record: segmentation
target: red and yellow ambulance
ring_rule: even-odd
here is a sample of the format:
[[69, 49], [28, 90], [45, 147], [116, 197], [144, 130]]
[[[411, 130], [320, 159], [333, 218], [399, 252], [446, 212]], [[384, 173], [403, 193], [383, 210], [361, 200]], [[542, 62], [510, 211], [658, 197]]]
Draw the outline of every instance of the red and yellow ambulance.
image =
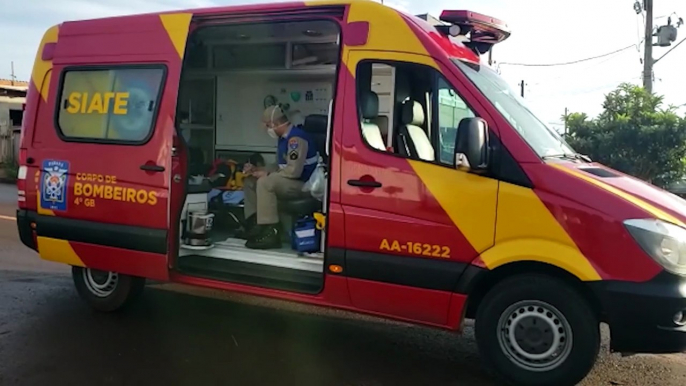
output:
[[[596, 360], [600, 344], [599, 323], [610, 324], [612, 350], [628, 353], [666, 353], [686, 350], [686, 202], [672, 194], [598, 164], [574, 152], [559, 135], [545, 126], [510, 88], [480, 57], [509, 36], [506, 24], [496, 19], [468, 11], [445, 11], [439, 20], [426, 16], [412, 16], [371, 1], [333, 0], [225, 7], [71, 22], [56, 25], [45, 32], [35, 60], [21, 138], [18, 225], [21, 240], [44, 259], [70, 265], [78, 293], [96, 309], [112, 312], [135, 299], [148, 278], [341, 308], [460, 332], [464, 319], [474, 317], [477, 341], [485, 363], [510, 383], [533, 385], [572, 385], [584, 378]], [[285, 232], [284, 249], [248, 250], [219, 220], [241, 216], [241, 200], [209, 202], [202, 165], [223, 157], [241, 163], [256, 152], [272, 163], [276, 147], [261, 125], [261, 112], [274, 102], [283, 105], [315, 139], [326, 182], [325, 196], [278, 201], [285, 228], [313, 215], [321, 220], [317, 230], [321, 247], [307, 254], [294, 251], [287, 240], [298, 232]], [[209, 214], [215, 217], [208, 243], [194, 244], [187, 233], [197, 234], [209, 229]]]

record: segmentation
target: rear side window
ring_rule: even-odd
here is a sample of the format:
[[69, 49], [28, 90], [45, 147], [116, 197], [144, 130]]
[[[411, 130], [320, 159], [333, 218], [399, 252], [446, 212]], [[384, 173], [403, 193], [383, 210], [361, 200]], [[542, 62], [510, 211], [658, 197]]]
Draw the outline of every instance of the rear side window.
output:
[[85, 142], [103, 142], [144, 143], [149, 139], [153, 131], [165, 73], [164, 68], [157, 67], [153, 68], [118, 68], [96, 69], [67, 69], [63, 74], [57, 119], [58, 131], [64, 140], [75, 140]]

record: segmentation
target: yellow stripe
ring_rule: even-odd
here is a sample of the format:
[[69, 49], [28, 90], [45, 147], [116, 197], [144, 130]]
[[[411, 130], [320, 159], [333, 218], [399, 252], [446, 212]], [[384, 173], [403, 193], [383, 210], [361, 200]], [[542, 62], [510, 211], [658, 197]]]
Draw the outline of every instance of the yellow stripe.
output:
[[633, 195], [623, 191], [615, 187], [585, 175], [581, 172], [567, 168], [563, 166], [555, 164], [550, 164], [550, 166], [590, 183], [607, 191], [629, 202], [651, 214], [657, 218], [686, 228], [686, 226], [682, 221], [645, 201]]
[[55, 262], [76, 266], [85, 267], [85, 265], [70, 245], [68, 241], [38, 236], [37, 238], [39, 255], [42, 259]]
[[496, 209], [498, 189], [498, 180], [483, 177], [460, 170], [452, 169], [418, 161], [409, 160], [408, 162], [424, 184], [453, 222], [477, 252], [481, 252], [491, 247], [494, 243], [494, 231], [496, 219]]
[[7, 216], [1, 215], [0, 214], [0, 218], [1, 220], [16, 221], [16, 218], [14, 217]]
[[[372, 1], [334, 1], [306, 1], [306, 5], [311, 6], [334, 5], [350, 5], [347, 22], [355, 22], [364, 21], [369, 22], [370, 28], [367, 43], [363, 46], [357, 46], [351, 49], [356, 50], [375, 51], [372, 53], [367, 51], [367, 58], [374, 59], [404, 61], [426, 65], [438, 69], [438, 65], [429, 55], [426, 49], [416, 35], [410, 28], [400, 14], [395, 10]], [[350, 47], [344, 45], [342, 53], [342, 59], [344, 63], [354, 76], [356, 66], [360, 59], [352, 62], [349, 59]], [[416, 54], [410, 57], [406, 54]]]
[[358, 64], [363, 60], [392, 61], [397, 61], [421, 64], [438, 69], [436, 62], [431, 57], [427, 56], [407, 53], [397, 52], [372, 51], [358, 50], [350, 50], [345, 63], [346, 67], [350, 70], [353, 77], [356, 77], [356, 72]]
[[55, 216], [54, 212], [52, 210], [46, 209], [41, 207], [41, 201], [40, 196], [41, 194], [39, 190], [40, 190], [40, 184], [37, 184], [37, 190], [38, 188], [37, 195], [37, 213], [40, 215]]
[[180, 58], [184, 57], [186, 43], [189, 32], [189, 28], [192, 17], [192, 13], [178, 13], [176, 14], [166, 14], [160, 15], [161, 21], [170, 39], [178, 53]]
[[601, 276], [578, 248], [574, 241], [532, 189], [526, 188], [503, 182], [499, 182], [498, 209], [495, 246], [482, 254], [481, 258], [490, 270], [506, 264], [519, 261], [537, 261], [547, 263], [565, 270], [575, 275], [581, 280], [588, 281], [601, 280]]
[[38, 49], [34, 62], [31, 78], [36, 88], [41, 94], [43, 101], [47, 102], [50, 89], [50, 82], [52, 66], [52, 61], [46, 61], [42, 60], [42, 55], [45, 45], [49, 43], [57, 43], [59, 31], [59, 26], [53, 26], [45, 32]]
[[358, 47], [370, 50], [375, 50], [405, 52], [421, 55], [428, 55], [427, 51], [417, 36], [410, 28], [400, 14], [395, 10], [391, 8], [383, 6], [378, 3], [369, 1], [363, 2], [355, 2], [351, 4], [348, 14], [348, 22], [366, 21], [370, 23], [369, 37], [367, 43], [364, 47]]

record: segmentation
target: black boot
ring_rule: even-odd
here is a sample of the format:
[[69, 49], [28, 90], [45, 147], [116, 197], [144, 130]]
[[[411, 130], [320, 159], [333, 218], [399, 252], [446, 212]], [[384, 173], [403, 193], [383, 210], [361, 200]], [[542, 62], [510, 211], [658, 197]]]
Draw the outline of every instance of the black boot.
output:
[[253, 214], [245, 220], [240, 230], [238, 230], [235, 236], [237, 238], [247, 240], [254, 237], [258, 235], [257, 232], [259, 230], [256, 223], [256, 216], [257, 215]]
[[257, 225], [257, 235], [250, 238], [246, 243], [246, 247], [252, 249], [259, 249], [263, 250], [268, 249], [278, 249], [282, 247], [280, 232], [276, 225]]

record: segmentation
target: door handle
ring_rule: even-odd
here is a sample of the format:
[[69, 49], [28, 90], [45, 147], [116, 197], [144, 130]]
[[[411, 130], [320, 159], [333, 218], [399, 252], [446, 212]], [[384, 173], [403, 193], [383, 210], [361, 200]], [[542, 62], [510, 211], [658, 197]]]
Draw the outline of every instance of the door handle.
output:
[[164, 172], [165, 170], [166, 169], [162, 166], [160, 166], [152, 164], [145, 164], [140, 166], [140, 169], [145, 171], [156, 172]]
[[348, 180], [348, 184], [352, 186], [358, 187], [377, 188], [381, 188], [382, 186], [383, 185], [379, 182], [375, 181], [352, 180]]

